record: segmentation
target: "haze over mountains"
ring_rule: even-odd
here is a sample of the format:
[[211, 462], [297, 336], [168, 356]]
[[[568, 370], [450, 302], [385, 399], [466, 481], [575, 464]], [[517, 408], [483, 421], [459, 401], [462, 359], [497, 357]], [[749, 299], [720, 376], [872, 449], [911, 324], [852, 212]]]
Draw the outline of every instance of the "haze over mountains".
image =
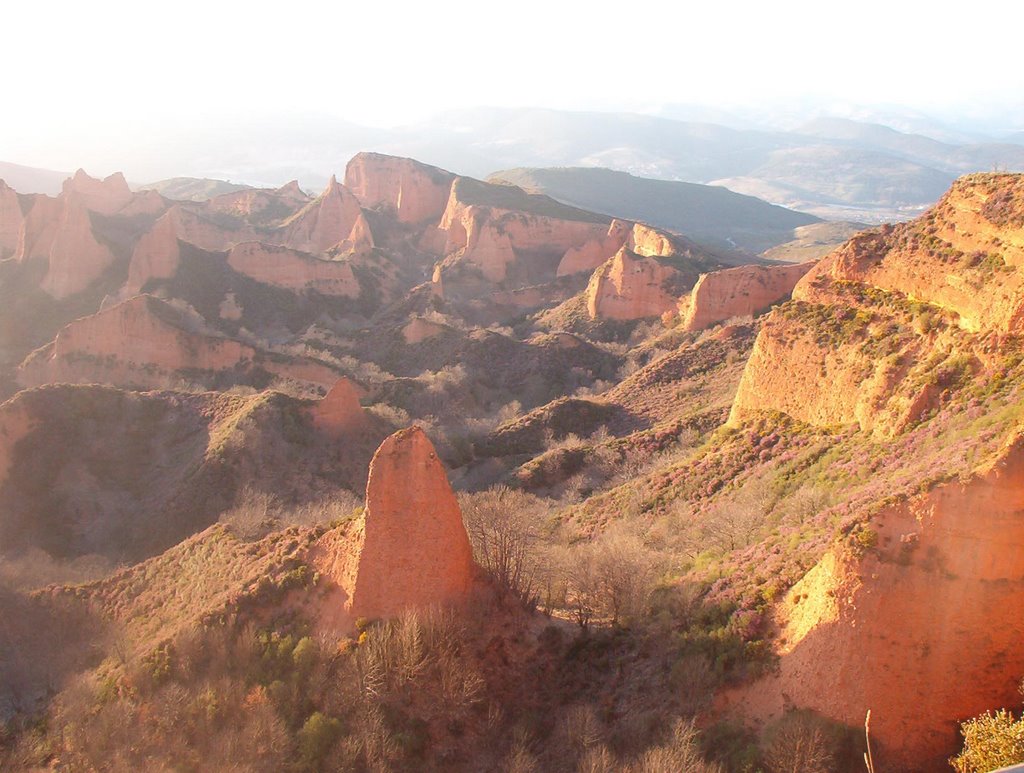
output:
[[[502, 108], [476, 108], [450, 111], [415, 125], [390, 129], [365, 127], [318, 114], [248, 120], [243, 124], [213, 123], [203, 129], [139, 131], [117, 147], [115, 158], [98, 149], [89, 161], [95, 169], [126, 168], [129, 179], [142, 183], [175, 176], [205, 177], [272, 187], [296, 178], [309, 189], [319, 189], [327, 182], [323, 170], [336, 167], [357, 151], [367, 149], [421, 159], [459, 173], [482, 178], [500, 170], [521, 167], [602, 167], [657, 179], [717, 184], [778, 204], [829, 219], [874, 222], [912, 217], [937, 199], [957, 175], [975, 171], [1024, 170], [1024, 146], [1014, 142], [1012, 133], [995, 131], [990, 136], [935, 129], [942, 140], [845, 118], [823, 117], [779, 129], [757, 125], [746, 128], [636, 114]], [[923, 120], [904, 124], [927, 127]]]

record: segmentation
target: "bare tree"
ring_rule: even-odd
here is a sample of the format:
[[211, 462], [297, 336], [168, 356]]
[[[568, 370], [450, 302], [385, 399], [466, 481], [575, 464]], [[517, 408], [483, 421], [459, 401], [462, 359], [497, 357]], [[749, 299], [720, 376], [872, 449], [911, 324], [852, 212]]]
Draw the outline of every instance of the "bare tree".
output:
[[480, 493], [463, 495], [460, 502], [467, 529], [477, 560], [495, 581], [499, 588], [509, 593], [529, 607], [536, 606], [541, 583], [543, 550], [541, 526], [546, 509], [540, 499], [529, 494], [502, 485]]

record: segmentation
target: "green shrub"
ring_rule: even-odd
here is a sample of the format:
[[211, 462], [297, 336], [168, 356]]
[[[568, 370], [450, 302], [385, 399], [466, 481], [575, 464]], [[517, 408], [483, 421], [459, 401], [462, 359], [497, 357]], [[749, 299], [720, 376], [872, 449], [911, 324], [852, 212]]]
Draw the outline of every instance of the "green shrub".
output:
[[331, 747], [341, 734], [342, 728], [339, 720], [315, 711], [305, 722], [298, 733], [298, 744], [300, 759], [307, 770], [315, 770], [319, 768]]

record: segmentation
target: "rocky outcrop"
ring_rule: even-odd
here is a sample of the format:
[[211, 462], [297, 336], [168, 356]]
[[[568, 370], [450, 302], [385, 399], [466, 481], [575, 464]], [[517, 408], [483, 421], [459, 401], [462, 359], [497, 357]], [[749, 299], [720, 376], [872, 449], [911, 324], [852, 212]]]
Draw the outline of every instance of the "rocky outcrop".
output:
[[826, 300], [814, 291], [817, 285], [839, 282], [855, 282], [922, 301], [957, 314], [961, 327], [972, 332], [993, 331], [1016, 333], [1024, 330], [1024, 175], [980, 174], [960, 178], [934, 208], [916, 221], [860, 234], [823, 260], [793, 295], [807, 301]]
[[311, 198], [301, 190], [295, 180], [277, 189], [245, 189], [215, 196], [207, 201], [204, 210], [229, 215], [246, 221], [267, 224], [287, 219], [309, 203]]
[[177, 210], [172, 210], [159, 218], [153, 225], [150, 230], [139, 239], [133, 251], [130, 263], [126, 291], [130, 296], [139, 293], [151, 279], [170, 279], [176, 274], [180, 263], [180, 247], [177, 234]]
[[[282, 225], [280, 234], [276, 234], [273, 240], [300, 251], [316, 254], [324, 253], [336, 245], [350, 240], [362, 215], [359, 202], [353, 194], [333, 177], [320, 197], [310, 203]], [[370, 231], [364, 219], [358, 226], [359, 242], [365, 241], [365, 235]]]
[[63, 185], [63, 196], [73, 194], [88, 210], [105, 215], [115, 214], [131, 201], [133, 196], [122, 173], [118, 172], [101, 180], [90, 176], [80, 168], [72, 178], [65, 181]]
[[617, 253], [626, 243], [629, 238], [632, 227], [630, 223], [615, 218], [610, 225], [607, 233], [600, 238], [592, 239], [577, 247], [572, 247], [566, 251], [559, 263], [556, 273], [558, 277], [564, 276], [585, 271], [591, 272], [603, 264]]
[[556, 203], [546, 197], [528, 194], [510, 186], [495, 185], [459, 177], [452, 186], [450, 196], [439, 226], [445, 235], [444, 253], [448, 256], [444, 264], [451, 266], [467, 265], [477, 269], [489, 282], [501, 282], [509, 276], [510, 267], [515, 265], [523, 279], [535, 281], [553, 279], [567, 251], [607, 236], [609, 220]]
[[1017, 263], [1024, 267], [1024, 175], [972, 175], [958, 180], [938, 205], [916, 221], [862, 233], [819, 262], [793, 287], [793, 301], [774, 310], [764, 322], [743, 376], [729, 419], [735, 424], [760, 411], [780, 411], [817, 426], [855, 424], [880, 436], [895, 436], [937, 406], [959, 378], [968, 376], [992, 357], [988, 338], [1018, 331], [1024, 320], [1024, 279]]
[[782, 266], [743, 266], [702, 275], [691, 291], [682, 316], [682, 327], [687, 330], [699, 330], [735, 317], [749, 316], [766, 310], [771, 306], [789, 297], [798, 281], [813, 267], [814, 262]]
[[672, 286], [679, 273], [676, 269], [653, 258], [641, 257], [623, 247], [592, 276], [586, 291], [587, 310], [592, 319], [632, 320], [658, 316], [666, 312], [676, 313], [678, 305], [678, 294]]
[[626, 245], [629, 249], [636, 254], [647, 257], [667, 257], [679, 252], [673, 238], [664, 232], [641, 223], [637, 223], [630, 229]]
[[363, 206], [369, 209], [385, 208], [394, 211], [399, 223], [420, 224], [440, 218], [446, 207], [450, 191], [455, 175], [440, 169], [408, 159], [372, 153], [359, 153], [347, 165], [345, 176], [345, 185], [355, 196]]
[[326, 296], [357, 298], [360, 293], [360, 286], [348, 261], [327, 261], [284, 247], [272, 246], [257, 242], [246, 242], [233, 247], [228, 254], [228, 265], [235, 271], [264, 284], [294, 291], [311, 290]]
[[172, 386], [182, 379], [215, 381], [223, 375], [230, 381], [244, 383], [258, 369], [309, 387], [328, 389], [337, 381], [337, 373], [318, 363], [296, 359], [279, 361], [240, 342], [206, 333], [181, 311], [151, 296], [142, 295], [73, 322], [61, 329], [54, 342], [33, 353], [18, 367], [18, 380], [22, 388], [53, 383], [103, 383], [136, 388], [161, 388]]
[[367, 416], [359, 401], [359, 393], [354, 384], [345, 377], [339, 379], [326, 395], [311, 407], [310, 412], [314, 426], [319, 431], [331, 437], [340, 437], [363, 431], [368, 425]]
[[63, 207], [46, 256], [49, 262], [48, 270], [40, 285], [42, 289], [55, 299], [60, 300], [76, 294], [84, 290], [100, 277], [117, 259], [109, 247], [97, 239], [93, 231], [90, 208], [86, 206], [87, 200], [79, 194], [66, 192], [61, 196]]
[[350, 596], [350, 608], [352, 616], [371, 618], [396, 615], [406, 609], [456, 602], [465, 598], [471, 587], [474, 575], [472, 552], [456, 499], [434, 447], [421, 428], [415, 427], [397, 432], [384, 441], [371, 462], [367, 486], [365, 516], [358, 566]]
[[736, 709], [762, 721], [777, 717], [787, 708], [808, 708], [851, 726], [862, 724], [867, 709], [872, 711], [872, 733], [879, 770], [938, 771], [958, 746], [957, 722], [994, 707], [1018, 704], [1015, 686], [1024, 670], [1024, 618], [1018, 613], [1024, 603], [1024, 441], [1019, 436], [1005, 447], [999, 460], [967, 481], [944, 484], [907, 503], [887, 508], [870, 522], [878, 544], [861, 555], [847, 548], [835, 548], [790, 591], [780, 608], [780, 660], [777, 674], [732, 696]]
[[19, 239], [25, 218], [17, 192], [0, 179], [0, 259], [10, 257], [17, 251]]

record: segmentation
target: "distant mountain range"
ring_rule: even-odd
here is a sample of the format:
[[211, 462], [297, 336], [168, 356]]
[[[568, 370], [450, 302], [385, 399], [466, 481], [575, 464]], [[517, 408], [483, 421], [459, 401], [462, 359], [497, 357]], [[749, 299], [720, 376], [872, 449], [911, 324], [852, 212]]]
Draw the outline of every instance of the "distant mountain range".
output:
[[522, 168], [495, 172], [489, 181], [511, 183], [527, 190], [541, 192], [571, 205], [613, 216], [637, 220], [685, 234], [696, 241], [715, 248], [740, 249], [756, 254], [794, 238], [794, 229], [822, 222], [819, 218], [770, 204], [757, 198], [738, 194], [724, 188], [683, 182], [649, 179], [607, 169], [574, 167], [570, 168]]
[[[413, 126], [379, 130], [320, 115], [300, 115], [262, 120], [246, 117], [244, 125], [210, 125], [190, 130], [159, 128], [140, 134], [132, 144], [79, 154], [97, 173], [125, 168], [131, 180], [152, 180], [177, 176], [224, 179], [272, 187], [297, 178], [306, 189], [319, 189], [356, 151], [369, 150], [418, 158], [467, 176], [486, 177], [497, 170], [526, 167], [602, 167], [656, 179], [719, 185], [827, 219], [873, 222], [910, 218], [935, 201], [956, 177], [972, 171], [1024, 170], [1024, 146], [1020, 134], [979, 141], [955, 132], [909, 134], [883, 125], [842, 118], [819, 118], [791, 129], [733, 128], [722, 124], [625, 113], [572, 112], [543, 109], [474, 108], [448, 112]], [[42, 190], [12, 179], [18, 190]], [[922, 120], [900, 126], [928, 126]]]

